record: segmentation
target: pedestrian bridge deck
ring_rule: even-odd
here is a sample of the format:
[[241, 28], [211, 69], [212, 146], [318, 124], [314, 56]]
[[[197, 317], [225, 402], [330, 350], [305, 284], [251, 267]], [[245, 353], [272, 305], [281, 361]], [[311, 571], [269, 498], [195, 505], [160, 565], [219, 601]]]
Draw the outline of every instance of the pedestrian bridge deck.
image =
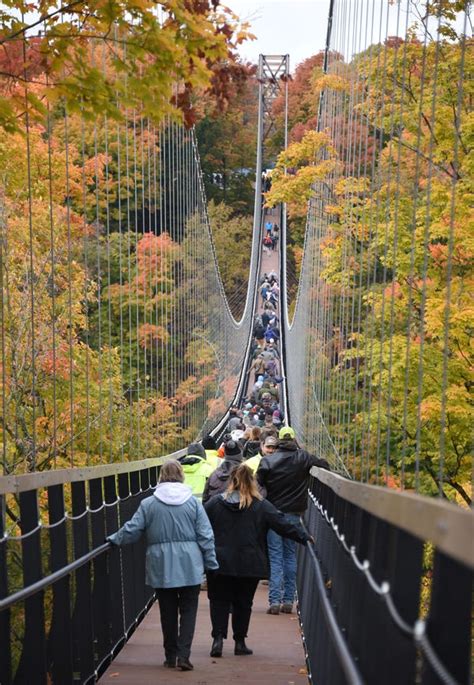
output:
[[252, 656], [233, 656], [233, 639], [226, 639], [222, 658], [210, 658], [209, 653], [211, 643], [209, 609], [206, 593], [201, 591], [195, 635], [192, 648], [191, 659], [195, 671], [186, 673], [165, 669], [162, 664], [164, 656], [158, 606], [156, 602], [136, 631], [100, 680], [100, 684], [110, 683], [114, 685], [148, 685], [181, 683], [185, 681], [187, 685], [231, 685], [235, 683], [258, 685], [307, 685], [308, 681], [297, 615], [266, 615], [267, 603], [267, 587], [260, 584], [256, 593], [247, 643], [255, 652]]

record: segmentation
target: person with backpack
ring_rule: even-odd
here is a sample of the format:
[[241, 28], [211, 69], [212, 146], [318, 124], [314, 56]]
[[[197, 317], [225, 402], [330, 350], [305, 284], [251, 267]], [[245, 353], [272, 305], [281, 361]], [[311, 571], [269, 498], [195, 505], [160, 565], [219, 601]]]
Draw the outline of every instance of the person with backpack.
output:
[[274, 378], [276, 375], [278, 370], [277, 365], [275, 359], [271, 359], [265, 362], [265, 372], [270, 378]]
[[206, 483], [202, 499], [204, 505], [209, 499], [215, 495], [225, 491], [232, 472], [243, 460], [242, 451], [239, 444], [233, 440], [228, 440], [224, 446], [224, 456], [219, 467], [212, 473]]
[[160, 612], [165, 656], [164, 667], [169, 668], [178, 668], [183, 671], [190, 671], [194, 669], [190, 656], [195, 627], [201, 582], [204, 571], [215, 571], [218, 567], [215, 551], [213, 531], [202, 505], [192, 494], [191, 488], [184, 483], [184, 472], [179, 462], [171, 460], [161, 465], [158, 484], [152, 496], [143, 499], [133, 517], [115, 533], [106, 539], [113, 545], [120, 546], [136, 542], [144, 533], [147, 542], [146, 565], [146, 584], [156, 590]]
[[259, 376], [265, 374], [265, 359], [260, 353], [254, 360], [251, 365], [250, 370], [254, 375], [254, 382], [256, 382]]
[[255, 319], [254, 323], [253, 334], [257, 341], [259, 341], [263, 340], [264, 336], [265, 328], [263, 325], [262, 317], [259, 314]]
[[246, 460], [254, 456], [259, 452], [260, 444], [260, 437], [261, 431], [258, 426], [251, 427], [250, 437], [246, 442], [243, 449], [243, 459]]

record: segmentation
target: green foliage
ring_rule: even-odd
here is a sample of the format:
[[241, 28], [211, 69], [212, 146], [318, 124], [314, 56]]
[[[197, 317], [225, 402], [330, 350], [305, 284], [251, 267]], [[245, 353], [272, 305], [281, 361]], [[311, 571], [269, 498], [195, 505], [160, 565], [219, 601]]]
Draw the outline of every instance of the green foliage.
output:
[[234, 214], [231, 208], [222, 203], [216, 205], [212, 200], [208, 206], [208, 213], [212, 230], [218, 265], [226, 294], [231, 304], [232, 312], [236, 318], [240, 318], [246, 298], [251, 250], [253, 220], [248, 216], [244, 217]]
[[[309, 197], [326, 203], [320, 226], [327, 225], [322, 238], [305, 249], [319, 252], [323, 268], [317, 296], [333, 332], [312, 330], [310, 349], [316, 372], [326, 378], [325, 405], [335, 443], [343, 446], [344, 458], [355, 476], [396, 487], [415, 488], [427, 495], [439, 494], [464, 504], [471, 502], [473, 375], [472, 291], [474, 283], [473, 201], [474, 137], [472, 40], [463, 47], [449, 21], [466, 3], [430, 3], [427, 16], [440, 12], [449, 41], [428, 42], [393, 40], [356, 56], [351, 64], [335, 63], [332, 73], [313, 81], [315, 89], [326, 88], [341, 104], [342, 120], [334, 127], [343, 134], [331, 141], [326, 133], [315, 133], [280, 155], [267, 203], [289, 202], [290, 211], [301, 212]], [[350, 132], [354, 140], [368, 140], [359, 163], [348, 165], [344, 139]], [[347, 131], [344, 122], [353, 120], [367, 127]], [[356, 111], [352, 111], [350, 94], [360, 89]], [[383, 130], [385, 134], [374, 147], [370, 136]], [[377, 59], [379, 50], [384, 49], [384, 60]], [[310, 147], [319, 140], [322, 149]]]
[[196, 125], [196, 131], [207, 198], [218, 204], [222, 202], [240, 214], [253, 214], [257, 127], [257, 82], [252, 76], [253, 68], [246, 66], [249, 77], [236, 91], [230, 99], [225, 111], [216, 112], [211, 110], [209, 101], [206, 103], [205, 114]]
[[[195, 118], [192, 100], [197, 92], [211, 91], [220, 103], [225, 101], [235, 72], [229, 77], [229, 66], [235, 62], [235, 48], [249, 37], [247, 25], [240, 25], [237, 18], [230, 10], [213, 2], [190, 3], [179, 0], [128, 2], [76, 1], [67, 5], [55, 5], [42, 0], [33, 7], [26, 4], [20, 19], [18, 4], [6, 4], [0, 15], [0, 42], [3, 48], [0, 64], [1, 75], [9, 80], [9, 101], [0, 103], [0, 125], [7, 130], [19, 129], [20, 124], [14, 125], [13, 109], [22, 115], [26, 94], [33, 118], [43, 113], [41, 99], [46, 98], [49, 103], [63, 102], [71, 113], [80, 113], [83, 117], [95, 120], [98, 115], [121, 121], [124, 114], [121, 104], [158, 123], [167, 115], [192, 124]], [[41, 30], [41, 36], [26, 41], [25, 37], [37, 25]]]

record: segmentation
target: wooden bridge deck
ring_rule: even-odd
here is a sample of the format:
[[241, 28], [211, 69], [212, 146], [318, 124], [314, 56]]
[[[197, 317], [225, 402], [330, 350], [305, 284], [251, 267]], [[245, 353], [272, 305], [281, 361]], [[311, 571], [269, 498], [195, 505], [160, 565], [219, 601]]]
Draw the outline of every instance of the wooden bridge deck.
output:
[[233, 639], [226, 639], [222, 658], [211, 658], [209, 654], [211, 642], [208, 600], [205, 592], [201, 592], [196, 629], [191, 657], [195, 670], [191, 672], [173, 671], [162, 666], [164, 657], [158, 607], [156, 603], [123, 649], [100, 680], [100, 684], [110, 683], [114, 685], [148, 685], [182, 683], [189, 685], [232, 685], [237, 683], [241, 685], [307, 685], [308, 681], [297, 615], [267, 615], [267, 587], [260, 584], [256, 594], [247, 643], [255, 652], [250, 656], [233, 656]]

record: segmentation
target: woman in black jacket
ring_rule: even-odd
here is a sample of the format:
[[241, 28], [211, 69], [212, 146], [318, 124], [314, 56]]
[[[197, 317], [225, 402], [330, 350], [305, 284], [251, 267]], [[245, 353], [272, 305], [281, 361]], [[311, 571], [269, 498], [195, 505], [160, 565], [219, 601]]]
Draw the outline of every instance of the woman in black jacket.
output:
[[243, 449], [243, 457], [244, 461], [254, 456], [259, 453], [260, 447], [260, 442], [261, 430], [259, 426], [255, 426], [251, 428], [250, 437], [246, 442]]
[[203, 491], [202, 502], [204, 504], [214, 496], [223, 492], [226, 490], [232, 472], [242, 461], [242, 453], [239, 444], [233, 440], [229, 440], [225, 443], [224, 452], [224, 458], [219, 466], [211, 474], [207, 480]]
[[208, 595], [210, 602], [213, 641], [210, 654], [214, 657], [222, 657], [223, 641], [227, 636], [228, 617], [232, 607], [232, 624], [236, 655], [252, 654], [245, 644], [254, 596], [259, 580], [269, 576], [269, 568], [266, 545], [267, 531], [271, 529], [283, 536], [304, 544], [312, 538], [306, 534], [302, 526], [289, 523], [282, 513], [260, 495], [252, 471], [243, 463], [233, 472], [226, 491], [211, 498], [204, 506], [214, 531], [216, 552], [219, 565], [218, 571], [208, 574]]

